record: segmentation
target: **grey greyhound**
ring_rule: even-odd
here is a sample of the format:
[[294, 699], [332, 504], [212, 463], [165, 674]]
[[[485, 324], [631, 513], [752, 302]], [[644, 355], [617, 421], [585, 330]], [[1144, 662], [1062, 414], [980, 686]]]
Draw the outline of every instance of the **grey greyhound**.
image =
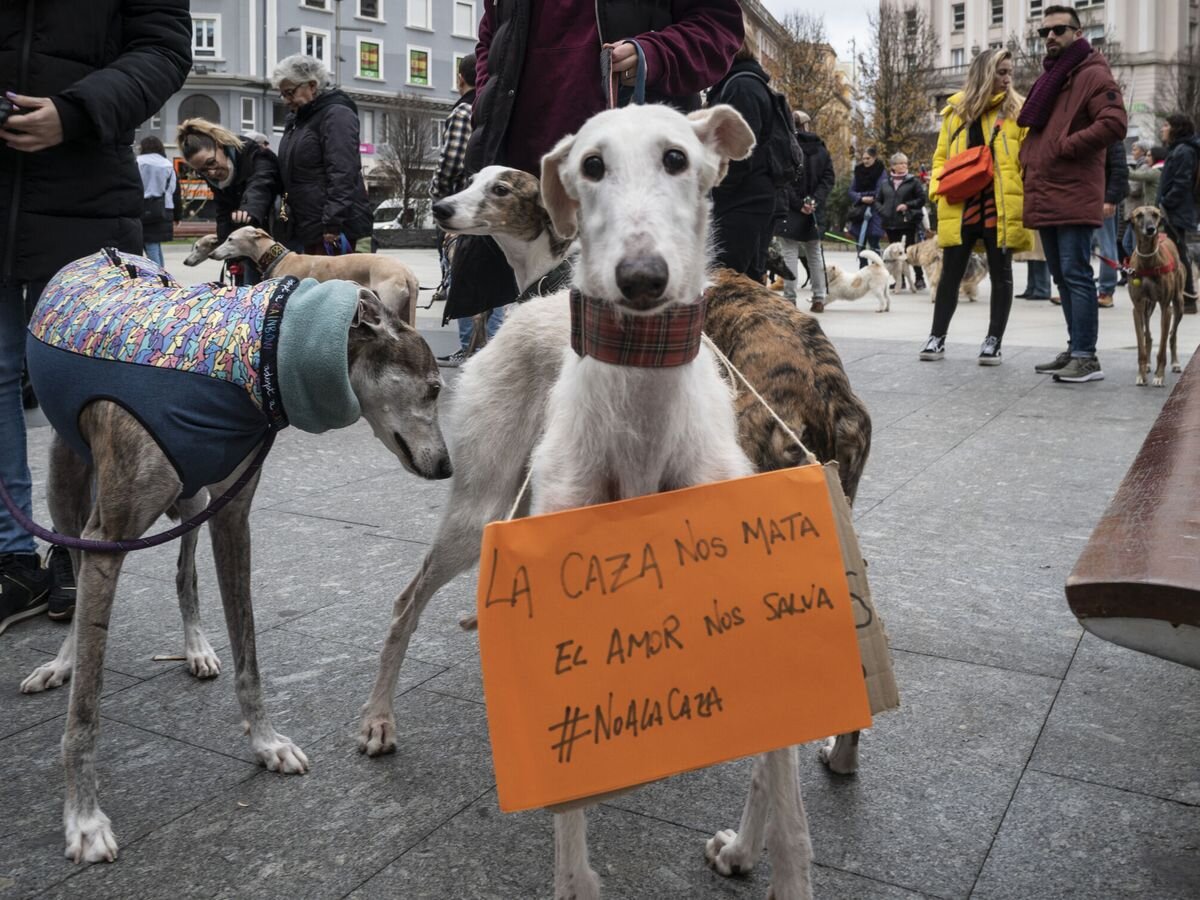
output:
[[[379, 440], [413, 473], [428, 478], [446, 478], [452, 473], [437, 414], [437, 399], [442, 383], [434, 356], [417, 332], [369, 291], [351, 283], [283, 280], [253, 288], [205, 289], [278, 295], [289, 291], [277, 331], [279, 399], [290, 423], [306, 431], [321, 431], [365, 417]], [[266, 429], [239, 446], [233, 438], [205, 448], [199, 471], [231, 443], [240, 448], [216, 477], [195, 488], [196, 473], [166, 426], [156, 433], [155, 411], [166, 403], [161, 386], [195, 378], [106, 358], [87, 358], [83, 365], [124, 366], [121, 371], [152, 383], [151, 406], [138, 406], [137, 394], [117, 401], [77, 395], [78, 415], [65, 418], [62, 406], [46, 409], [55, 430], [48, 477], [49, 508], [57, 530], [89, 540], [110, 541], [137, 538], [164, 513], [189, 517], [204, 505], [204, 489], [219, 497], [239, 478], [259, 451]], [[95, 758], [104, 658], [111, 610], [125, 553], [71, 551], [78, 578], [77, 608], [72, 628], [55, 660], [36, 669], [21, 686], [24, 692], [40, 691], [73, 678], [63, 746], [67, 786], [64, 813], [67, 857], [77, 862], [113, 861], [118, 851], [111, 824], [99, 805]], [[236, 692], [251, 744], [260, 762], [272, 771], [301, 774], [310, 766], [302, 750], [274, 729], [265, 708], [256, 658], [251, 592], [249, 511], [259, 476], [256, 472], [235, 498], [208, 521], [236, 676]], [[137, 292], [164, 275], [146, 260], [113, 253], [110, 266], [96, 256], [69, 266], [52, 281], [34, 314], [29, 343], [31, 373], [35, 383], [55, 384], [52, 362], [69, 369], [79, 361], [66, 353], [73, 310], [87, 306], [103, 319], [105, 296], [121, 296], [135, 317], [148, 307], [173, 304], [139, 302]], [[182, 540], [177, 582], [191, 669], [196, 675], [216, 675], [220, 665], [199, 628], [194, 562], [195, 530]], [[192, 413], [203, 409], [210, 380], [201, 375], [200, 394], [189, 398]], [[167, 285], [182, 304], [205, 290]], [[221, 309], [246, 298], [240, 294], [212, 302]], [[94, 288], [72, 266], [100, 279]], [[218, 395], [230, 395], [231, 384], [217, 382]]]

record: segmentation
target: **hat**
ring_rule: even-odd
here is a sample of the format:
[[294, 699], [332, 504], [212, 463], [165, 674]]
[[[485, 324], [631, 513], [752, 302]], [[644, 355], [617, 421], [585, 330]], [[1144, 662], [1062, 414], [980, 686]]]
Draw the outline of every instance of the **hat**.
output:
[[793, 118], [798, 125], [806, 125], [810, 123], [811, 117], [806, 112], [799, 110], [795, 110], [793, 113]]

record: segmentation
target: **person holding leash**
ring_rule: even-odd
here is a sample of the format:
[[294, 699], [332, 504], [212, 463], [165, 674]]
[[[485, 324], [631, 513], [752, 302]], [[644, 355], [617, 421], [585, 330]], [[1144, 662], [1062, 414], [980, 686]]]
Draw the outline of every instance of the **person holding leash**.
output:
[[[856, 243], [857, 250], [870, 249], [878, 253], [880, 249], [880, 241], [885, 233], [882, 219], [875, 208], [876, 196], [887, 170], [879, 158], [876, 147], [868, 147], [860, 157], [860, 162], [854, 168], [849, 194], [852, 207], [847, 220], [847, 225]], [[866, 266], [868, 262], [859, 256], [859, 268]]]
[[359, 121], [356, 105], [342, 90], [333, 86], [327, 66], [314, 57], [296, 54], [281, 60], [271, 76], [290, 112], [279, 145], [278, 156], [284, 194], [280, 207], [277, 237], [290, 249], [308, 254], [334, 255], [353, 252], [358, 239], [371, 236], [372, 223], [359, 152]]
[[[0, 474], [23, 513], [31, 513], [25, 420], [21, 400], [21, 375], [24, 362], [27, 316], [50, 278], [66, 263], [110, 245], [132, 253], [142, 253], [143, 188], [132, 149], [134, 129], [152, 116], [183, 83], [191, 65], [191, 25], [187, 0], [166, 0], [153, 4], [128, 0], [94, 0], [86, 5], [29, 1], [0, 4], [0, 88], [8, 91], [0, 101], [0, 296]], [[71, 561], [64, 549], [50, 552], [50, 569], [44, 568], [32, 538], [0, 504], [0, 633], [12, 623], [49, 609], [53, 618], [70, 619], [74, 608], [74, 583]]]
[[1039, 230], [1050, 270], [1058, 286], [1069, 339], [1068, 349], [1047, 362], [1034, 367], [1037, 373], [1052, 374], [1057, 382], [1078, 383], [1103, 379], [1104, 375], [1096, 353], [1099, 320], [1097, 292], [1091, 260], [1092, 235], [1104, 219], [1106, 158], [1109, 146], [1126, 135], [1127, 117], [1121, 92], [1103, 55], [1085, 40], [1078, 14], [1072, 6], [1046, 6], [1038, 33], [1047, 46], [1043, 73], [1034, 85], [1017, 120], [1028, 132], [1019, 154], [1024, 170], [1024, 223]]
[[[933, 162], [930, 194], [938, 197], [937, 240], [943, 251], [942, 273], [937, 287], [931, 333], [919, 355], [922, 360], [939, 360], [944, 357], [946, 336], [957, 305], [960, 285], [975, 245], [982, 243], [987, 256], [991, 290], [989, 328], [978, 357], [979, 365], [998, 365], [1001, 361], [1001, 345], [1013, 301], [1012, 253], [1033, 249], [1033, 235], [1023, 224], [1024, 190], [1018, 158], [1027, 131], [1017, 123], [1023, 99], [1012, 86], [1013, 57], [1007, 49], [988, 49], [972, 59], [964, 89], [950, 97], [945, 109]], [[991, 155], [993, 177], [983, 179], [979, 188], [962, 197], [948, 193], [942, 182], [958, 158], [976, 148]]]

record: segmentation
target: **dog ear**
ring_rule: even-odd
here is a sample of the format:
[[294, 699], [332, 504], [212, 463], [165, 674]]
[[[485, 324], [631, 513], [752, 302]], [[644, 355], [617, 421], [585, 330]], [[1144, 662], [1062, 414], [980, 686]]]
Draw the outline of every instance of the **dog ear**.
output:
[[749, 156], [755, 147], [754, 133], [743, 117], [731, 106], [723, 104], [689, 113], [688, 117], [697, 136], [704, 145], [716, 153], [719, 158], [716, 184], [723, 180], [730, 160], [740, 160]]
[[378, 332], [384, 328], [385, 311], [382, 302], [375, 293], [366, 288], [360, 287], [358, 291], [358, 303], [351, 322], [351, 330], [365, 330], [371, 332]]
[[272, 236], [268, 232], [261, 228], [255, 228], [254, 233], [254, 237], [257, 239], [262, 239], [273, 240]]
[[569, 135], [560, 140], [550, 152], [543, 156], [541, 163], [541, 196], [542, 204], [548, 213], [556, 233], [564, 239], [574, 238], [578, 231], [578, 213], [580, 206], [578, 200], [571, 196], [562, 177], [562, 170], [574, 142], [574, 135]]

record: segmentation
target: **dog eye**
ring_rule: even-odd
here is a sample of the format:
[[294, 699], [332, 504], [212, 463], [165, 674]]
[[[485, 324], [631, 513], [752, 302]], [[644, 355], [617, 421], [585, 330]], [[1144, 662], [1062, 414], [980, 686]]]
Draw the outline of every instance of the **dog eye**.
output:
[[497, 196], [504, 196], [509, 195], [510, 191], [505, 185], [497, 184], [492, 189], [492, 193]]
[[437, 399], [440, 393], [440, 385], [436, 384], [433, 384], [429, 386], [427, 393], [427, 400], [432, 401]]
[[593, 155], [584, 159], [582, 166], [582, 171], [585, 177], [597, 181], [604, 177], [605, 171], [605, 165], [603, 159], [597, 155]]
[[668, 173], [673, 175], [678, 174], [686, 170], [688, 165], [688, 160], [686, 155], [681, 151], [677, 149], [668, 149], [663, 156], [663, 163], [664, 167]]

